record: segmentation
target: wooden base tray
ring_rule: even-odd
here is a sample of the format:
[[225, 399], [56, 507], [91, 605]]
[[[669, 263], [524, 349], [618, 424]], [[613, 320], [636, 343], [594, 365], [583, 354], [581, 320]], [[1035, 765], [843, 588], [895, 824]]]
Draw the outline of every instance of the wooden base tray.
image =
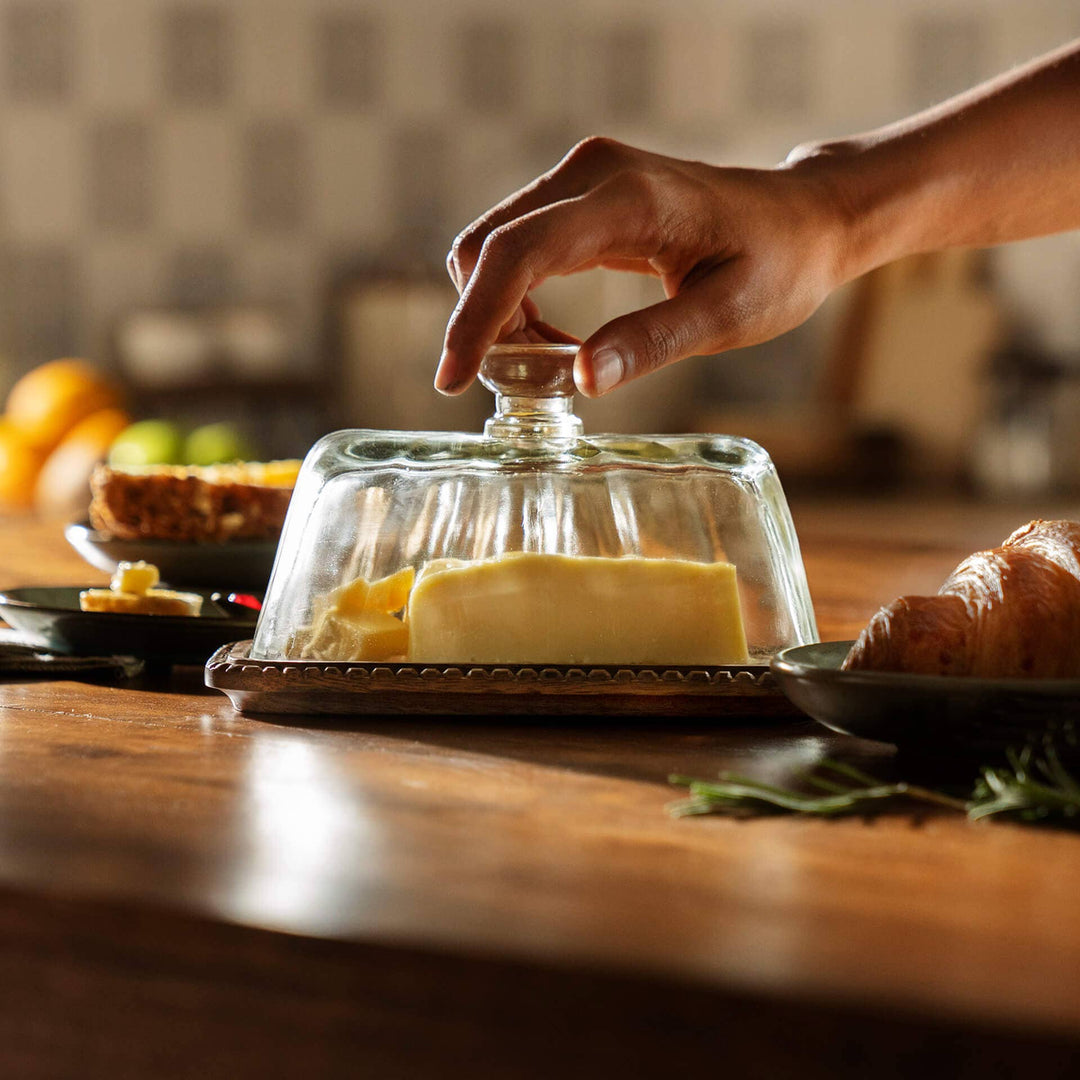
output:
[[790, 716], [799, 712], [785, 699], [767, 666], [725, 667], [607, 667], [492, 665], [452, 666], [424, 664], [254, 660], [249, 655], [251, 640], [221, 646], [205, 665], [205, 684], [227, 694], [238, 711], [246, 715], [287, 714], [389, 715], [394, 714], [680, 716]]

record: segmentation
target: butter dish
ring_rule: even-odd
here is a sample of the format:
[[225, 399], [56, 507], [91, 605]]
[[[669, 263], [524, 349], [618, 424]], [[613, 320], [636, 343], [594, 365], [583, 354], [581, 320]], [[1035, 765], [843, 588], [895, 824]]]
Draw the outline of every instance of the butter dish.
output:
[[346, 430], [328, 434], [313, 447], [300, 471], [254, 638], [242, 659], [248, 672], [259, 663], [335, 671], [382, 664], [381, 670], [718, 671], [743, 669], [758, 679], [777, 650], [817, 640], [816, 626], [795, 531], [775, 468], [765, 451], [751, 441], [727, 435], [586, 435], [573, 410], [573, 346], [499, 345], [487, 353], [479, 377], [495, 396], [495, 410], [481, 433]]

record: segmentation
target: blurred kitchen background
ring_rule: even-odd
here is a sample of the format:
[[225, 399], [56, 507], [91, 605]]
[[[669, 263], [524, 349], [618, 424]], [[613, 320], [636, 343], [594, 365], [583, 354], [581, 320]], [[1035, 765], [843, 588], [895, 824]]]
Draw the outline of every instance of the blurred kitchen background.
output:
[[[844, 135], [895, 119], [1080, 34], [1080, 7], [1066, 0], [572, 0], [392, 0], [0, 0], [0, 390], [39, 362], [68, 354], [93, 358], [122, 377], [141, 416], [179, 415], [190, 422], [231, 419], [253, 428], [264, 456], [299, 456], [318, 434], [333, 427], [476, 428], [488, 410], [482, 388], [450, 401], [430, 389], [441, 333], [454, 300], [442, 262], [455, 233], [488, 206], [551, 165], [587, 133], [603, 133], [665, 153], [724, 163], [769, 166], [803, 140]], [[1080, 487], [1080, 235], [1065, 235], [978, 256], [952, 255], [889, 268], [843, 291], [804, 327], [767, 346], [687, 362], [581, 410], [591, 430], [725, 430], [757, 437], [774, 453], [789, 484], [902, 485], [911, 479], [1001, 493]], [[651, 281], [592, 274], [542, 287], [545, 315], [578, 334], [659, 295]]]

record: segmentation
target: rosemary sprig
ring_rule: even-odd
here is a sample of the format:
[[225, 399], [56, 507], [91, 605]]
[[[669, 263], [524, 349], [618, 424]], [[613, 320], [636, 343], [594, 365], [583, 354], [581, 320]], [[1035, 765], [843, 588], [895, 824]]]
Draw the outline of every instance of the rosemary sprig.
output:
[[716, 782], [672, 775], [669, 782], [688, 788], [688, 797], [669, 803], [668, 811], [677, 817], [711, 813], [792, 813], [821, 816], [863, 813], [891, 802], [903, 801], [930, 804], [965, 813], [971, 821], [1001, 815], [1026, 822], [1051, 822], [1071, 828], [1080, 828], [1080, 782], [1068, 771], [1052, 743], [1038, 751], [1034, 746], [1005, 752], [1006, 765], [982, 767], [968, 800], [905, 781], [885, 782], [842, 762], [824, 758], [815, 769], [802, 774], [803, 790], [783, 788], [729, 772], [722, 772]]
[[1080, 784], [1066, 768], [1054, 746], [1049, 743], [1040, 757], [1030, 745], [1019, 752], [1012, 750], [1006, 751], [1007, 766], [1001, 768], [983, 767], [968, 808], [968, 816], [974, 820], [998, 814], [1007, 814], [1026, 821], [1052, 820], [1075, 827], [1080, 826]]

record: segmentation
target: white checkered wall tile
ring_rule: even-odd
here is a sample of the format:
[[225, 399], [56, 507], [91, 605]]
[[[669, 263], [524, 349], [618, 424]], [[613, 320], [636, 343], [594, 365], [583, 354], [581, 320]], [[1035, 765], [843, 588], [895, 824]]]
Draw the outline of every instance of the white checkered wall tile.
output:
[[311, 213], [309, 220], [316, 244], [347, 245], [360, 252], [387, 250], [392, 241], [394, 226], [393, 181], [386, 164], [391, 155], [388, 125], [379, 119], [368, 115], [320, 114], [311, 121], [309, 132], [311, 155], [310, 187]]
[[783, 19], [773, 16], [757, 16], [742, 26], [743, 49], [740, 62], [740, 100], [746, 115], [764, 120], [769, 118], [806, 117], [813, 112], [820, 80], [816, 67], [818, 57], [816, 36], [819, 26], [804, 15], [789, 15]]
[[148, 119], [164, 99], [161, 74], [161, 4], [144, 0], [82, 0], [77, 23], [80, 41], [77, 96], [84, 112], [107, 117], [111, 114], [137, 115]]
[[79, 118], [70, 109], [21, 104], [6, 109], [0, 127], [0, 160], [2, 168], [4, 230], [8, 238], [29, 244], [44, 243], [59, 245], [74, 243], [81, 233], [86, 211], [84, 186], [82, 181], [83, 151], [82, 128]]

